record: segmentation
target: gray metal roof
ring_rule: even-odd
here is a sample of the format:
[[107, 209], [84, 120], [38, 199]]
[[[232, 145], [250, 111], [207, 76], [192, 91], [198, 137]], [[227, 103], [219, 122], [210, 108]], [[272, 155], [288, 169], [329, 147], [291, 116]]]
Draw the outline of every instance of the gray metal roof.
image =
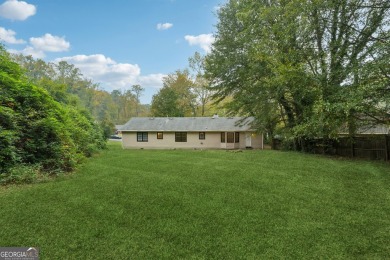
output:
[[148, 118], [142, 117], [134, 117], [124, 125], [120, 130], [124, 132], [129, 131], [175, 131], [200, 132], [223, 131], [247, 131], [251, 130], [251, 123], [254, 119], [250, 117], [246, 118], [240, 117], [170, 117], [172, 118], [164, 117], [152, 117]]

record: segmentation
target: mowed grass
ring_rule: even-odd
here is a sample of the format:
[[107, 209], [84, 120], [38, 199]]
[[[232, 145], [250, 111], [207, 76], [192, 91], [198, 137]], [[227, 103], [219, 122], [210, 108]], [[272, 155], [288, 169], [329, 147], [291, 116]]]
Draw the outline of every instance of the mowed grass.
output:
[[297, 153], [270, 151], [246, 151], [239, 153], [211, 150], [122, 150], [119, 143], [110, 143], [109, 149], [91, 159], [74, 174], [44, 183], [14, 187], [0, 188], [0, 246], [39, 246], [41, 259], [257, 259], [278, 258], [301, 259], [388, 259], [390, 255], [390, 168], [388, 164], [371, 162], [339, 160]]

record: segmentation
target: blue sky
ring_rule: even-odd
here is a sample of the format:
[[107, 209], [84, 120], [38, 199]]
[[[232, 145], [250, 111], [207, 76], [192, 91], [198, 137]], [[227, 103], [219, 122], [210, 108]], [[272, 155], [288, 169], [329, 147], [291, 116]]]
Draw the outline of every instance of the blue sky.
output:
[[205, 54], [213, 40], [213, 34], [217, 22], [216, 11], [219, 5], [223, 4], [225, 0], [113, 0], [109, 1], [91, 0], [0, 0], [0, 40], [10, 52], [21, 53], [53, 62], [65, 60], [79, 67], [84, 75], [99, 83], [102, 89], [109, 91], [116, 89], [128, 89], [134, 84], [141, 84], [146, 89], [140, 102], [149, 104], [152, 97], [162, 85], [161, 81], [162, 77], [179, 69], [185, 69], [188, 65], [188, 58], [192, 56], [195, 51]]

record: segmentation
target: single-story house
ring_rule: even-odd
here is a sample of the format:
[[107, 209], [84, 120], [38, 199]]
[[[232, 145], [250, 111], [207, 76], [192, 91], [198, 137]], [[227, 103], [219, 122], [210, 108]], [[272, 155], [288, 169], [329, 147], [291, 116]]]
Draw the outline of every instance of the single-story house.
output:
[[123, 148], [132, 149], [142, 148], [167, 149], [172, 149], [176, 148], [183, 149], [243, 149], [248, 148], [263, 149], [263, 135], [255, 132], [250, 126], [254, 118], [230, 117], [222, 117], [215, 116], [211, 117], [134, 117], [119, 129], [122, 133], [122, 144]]

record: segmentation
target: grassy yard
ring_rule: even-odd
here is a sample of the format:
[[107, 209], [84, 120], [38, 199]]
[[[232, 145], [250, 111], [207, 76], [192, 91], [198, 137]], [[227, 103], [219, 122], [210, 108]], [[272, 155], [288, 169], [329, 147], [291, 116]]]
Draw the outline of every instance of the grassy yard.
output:
[[251, 259], [282, 258], [305, 259], [330, 258], [349, 259], [364, 258], [385, 259], [390, 257], [390, 166], [382, 163], [336, 160], [315, 156], [296, 153], [269, 151], [247, 151], [236, 153], [223, 151], [177, 150], [160, 151], [156, 150], [122, 150], [119, 143], [110, 143], [108, 150], [89, 160], [74, 174], [41, 184], [0, 188], [0, 246], [39, 246], [41, 259], [158, 259], [162, 258], [227, 259]]

